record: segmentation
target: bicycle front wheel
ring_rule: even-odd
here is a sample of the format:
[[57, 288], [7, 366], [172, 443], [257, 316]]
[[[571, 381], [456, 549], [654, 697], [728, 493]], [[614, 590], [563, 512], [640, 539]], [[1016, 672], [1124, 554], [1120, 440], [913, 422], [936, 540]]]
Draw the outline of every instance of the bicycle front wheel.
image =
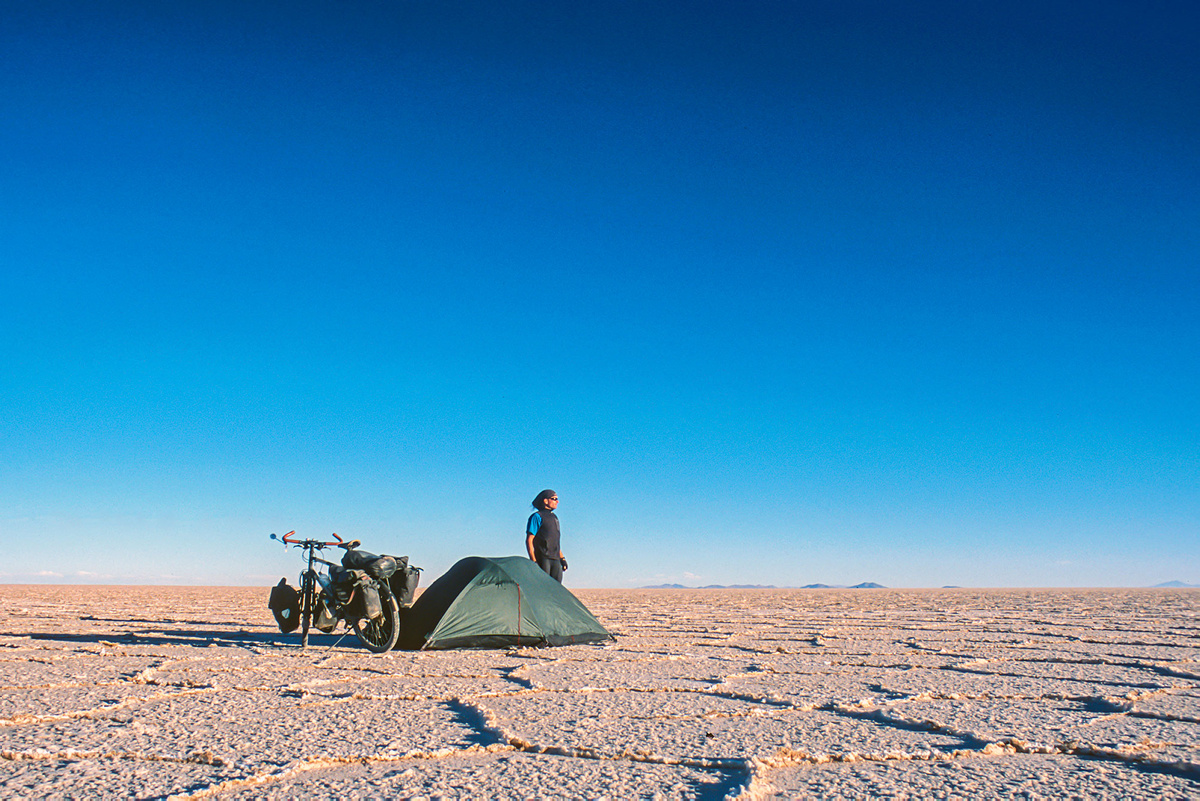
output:
[[398, 607], [394, 597], [385, 583], [379, 581], [377, 585], [381, 598], [383, 613], [379, 619], [355, 618], [350, 622], [357, 637], [370, 650], [375, 653], [383, 653], [394, 647], [398, 639], [400, 626]]
[[301, 593], [301, 648], [307, 647], [309, 639], [309, 631], [315, 610], [316, 596], [316, 576], [311, 570], [303, 575]]

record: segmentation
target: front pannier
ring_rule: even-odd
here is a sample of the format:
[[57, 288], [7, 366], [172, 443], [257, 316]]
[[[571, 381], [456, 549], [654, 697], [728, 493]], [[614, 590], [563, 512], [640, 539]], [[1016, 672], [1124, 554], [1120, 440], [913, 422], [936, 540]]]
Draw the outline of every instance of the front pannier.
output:
[[333, 631], [337, 624], [337, 619], [329, 605], [330, 601], [323, 591], [317, 599], [313, 624], [316, 628], [325, 633], [329, 633]]
[[286, 578], [281, 578], [280, 582], [271, 591], [268, 605], [281, 632], [290, 633], [296, 630], [300, 624], [300, 594], [296, 589], [287, 584]]

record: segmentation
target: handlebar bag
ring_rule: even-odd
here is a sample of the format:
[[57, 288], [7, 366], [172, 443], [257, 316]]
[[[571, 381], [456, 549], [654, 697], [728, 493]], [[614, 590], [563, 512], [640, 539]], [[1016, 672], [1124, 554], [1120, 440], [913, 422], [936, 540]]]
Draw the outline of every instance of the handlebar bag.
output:
[[268, 605], [281, 632], [290, 633], [296, 630], [300, 623], [300, 594], [296, 589], [287, 584], [286, 578], [281, 578], [280, 582], [271, 591]]

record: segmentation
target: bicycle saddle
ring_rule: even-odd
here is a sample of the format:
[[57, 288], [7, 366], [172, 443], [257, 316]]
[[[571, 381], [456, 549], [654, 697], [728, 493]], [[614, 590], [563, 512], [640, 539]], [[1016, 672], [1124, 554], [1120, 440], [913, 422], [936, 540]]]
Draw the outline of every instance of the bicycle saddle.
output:
[[359, 550], [347, 550], [341, 560], [342, 566], [348, 569], [362, 570], [375, 578], [386, 579], [395, 573], [398, 567], [396, 559], [390, 556], [382, 556]]

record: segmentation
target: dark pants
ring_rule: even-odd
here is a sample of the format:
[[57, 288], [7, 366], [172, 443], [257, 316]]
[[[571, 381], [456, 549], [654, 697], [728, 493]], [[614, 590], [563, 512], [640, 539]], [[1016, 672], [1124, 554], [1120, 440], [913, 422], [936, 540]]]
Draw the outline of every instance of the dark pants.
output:
[[554, 579], [560, 583], [562, 582], [562, 565], [559, 559], [544, 555], [538, 555], [537, 563], [540, 568], [547, 573]]

